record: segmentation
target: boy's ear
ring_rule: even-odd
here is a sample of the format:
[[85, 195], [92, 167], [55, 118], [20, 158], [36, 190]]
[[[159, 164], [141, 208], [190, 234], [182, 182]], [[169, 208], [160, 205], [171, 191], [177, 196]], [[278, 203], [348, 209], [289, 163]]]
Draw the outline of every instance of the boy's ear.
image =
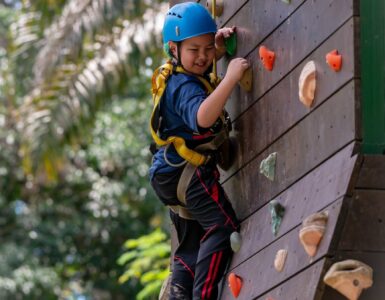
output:
[[170, 41], [168, 42], [169, 48], [171, 53], [174, 58], [178, 58], [177, 55], [178, 57], [177, 44], [174, 42]]

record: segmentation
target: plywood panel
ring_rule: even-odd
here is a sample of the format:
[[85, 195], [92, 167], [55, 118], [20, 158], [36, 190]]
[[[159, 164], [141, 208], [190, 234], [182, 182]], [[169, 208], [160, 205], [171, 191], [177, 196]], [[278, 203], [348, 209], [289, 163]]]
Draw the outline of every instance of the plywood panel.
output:
[[292, 278], [291, 278], [272, 290], [260, 297], [255, 299], [261, 300], [265, 300], [270, 298], [276, 300], [313, 300], [317, 297], [318, 291], [316, 288], [320, 279], [325, 263], [325, 259], [322, 259], [310, 267], [306, 269]]
[[375, 191], [377, 190], [357, 190], [353, 198], [347, 217], [341, 240], [338, 247], [341, 250], [381, 251], [385, 251], [385, 190]]
[[[246, 261], [235, 268], [232, 271], [243, 278], [243, 287], [238, 298], [240, 300], [252, 299], [265, 293], [272, 288], [281, 283], [322, 257], [327, 253], [330, 241], [331, 241], [342, 203], [341, 199], [325, 209], [329, 211], [329, 218], [324, 237], [321, 242], [317, 254], [313, 259], [309, 258], [299, 241], [298, 235], [300, 227], [298, 227], [259, 252]], [[280, 249], [284, 249], [288, 250], [288, 256], [283, 271], [279, 273], [274, 268], [273, 264], [276, 252]], [[222, 300], [232, 299], [231, 295], [228, 293], [222, 296]]]
[[[251, 3], [250, 2], [249, 0], [236, 0], [238, 1], [230, 0], [223, 0], [224, 4], [223, 14], [217, 18], [217, 23], [218, 27], [223, 27], [228, 20], [235, 15], [240, 8], [247, 2]], [[239, 24], [240, 26], [243, 22]]]
[[271, 217], [269, 211], [268, 205], [264, 206], [244, 221], [241, 225], [241, 234], [243, 238], [242, 248], [238, 253], [234, 254], [231, 265], [232, 268], [238, 265], [263, 248], [291, 230], [303, 221], [304, 218], [312, 213], [319, 211], [347, 193], [350, 179], [357, 163], [357, 156], [350, 157], [351, 149], [347, 148], [341, 151], [319, 167], [299, 181], [290, 188], [274, 199], [280, 203], [285, 207], [285, 214], [276, 238], [273, 234], [271, 228]]
[[[250, 0], [242, 7], [245, 1], [225, 1], [225, 8], [223, 16], [217, 19], [217, 23], [219, 27], [223, 27], [225, 25], [226, 27], [237, 26], [238, 42], [238, 47], [235, 56], [245, 56], [270, 34], [296, 10], [306, 0], [293, 0], [289, 6], [280, 0]], [[241, 8], [235, 15], [233, 14], [240, 8]], [[229, 20], [228, 22], [229, 16], [234, 16]]]
[[362, 168], [355, 188], [364, 189], [380, 189], [385, 190], [385, 155], [365, 155], [364, 158]]
[[[228, 108], [233, 118], [237, 116], [274, 86], [304, 59], [317, 48], [341, 26], [353, 17], [352, 0], [345, 0], [337, 1], [329, 0], [327, 1], [307, 1], [285, 22], [263, 41], [263, 44], [276, 52], [276, 59], [272, 73], [265, 70], [259, 60], [258, 48], [252, 51], [247, 57], [252, 66], [254, 72], [253, 91], [247, 95], [241, 94], [239, 90], [235, 91], [231, 98], [234, 105]], [[239, 40], [239, 48], [237, 56], [243, 56], [247, 54], [249, 49], [253, 49], [262, 41], [261, 37], [264, 36], [264, 32], [257, 33], [252, 29], [243, 29], [253, 37], [247, 38], [241, 36]], [[349, 43], [341, 45], [341, 42], [336, 43], [327, 52], [338, 47], [346, 49], [350, 48], [354, 49], [351, 39]], [[225, 58], [219, 65], [219, 74], [223, 76], [229, 59]], [[319, 63], [324, 65], [325, 59], [325, 52], [320, 57]], [[347, 62], [354, 61], [354, 57], [347, 56]], [[242, 17], [242, 9], [238, 14]], [[243, 13], [247, 15], [247, 10]], [[255, 41], [251, 41], [254, 36]], [[259, 22], [256, 18], [255, 22]]]
[[[348, 45], [353, 45], [353, 19], [347, 23], [344, 26], [309, 57], [306, 62], [310, 60], [316, 61], [317, 71], [317, 87], [314, 104], [312, 109], [308, 109], [299, 101], [298, 92], [298, 79], [305, 63], [300, 64], [292, 73], [266, 94], [257, 102], [248, 109], [239, 119], [234, 122], [234, 134], [236, 134], [238, 143], [237, 156], [236, 154], [237, 161], [234, 166], [233, 171], [259, 153], [285, 132], [322, 103], [355, 76], [354, 71], [354, 55], [353, 48]], [[328, 68], [324, 62], [325, 57], [325, 53], [329, 52], [334, 47], [339, 48], [344, 55], [344, 68], [338, 74]], [[239, 101], [231, 104], [238, 107], [242, 110], [246, 109], [247, 104], [243, 101]], [[356, 100], [355, 91], [352, 90], [348, 97], [351, 97], [350, 104], [353, 108]]]
[[[355, 139], [355, 108], [352, 104], [354, 89], [354, 84], [350, 83], [300, 123], [245, 166], [233, 176], [224, 182], [223, 186], [229, 195], [236, 195], [237, 199], [231, 199], [238, 215], [242, 219], [246, 217], [292, 184], [334, 153]], [[259, 166], [262, 160], [273, 152], [277, 152], [276, 173], [276, 179], [272, 182], [259, 173]], [[238, 168], [246, 163], [245, 154], [239, 157], [233, 168]], [[259, 137], [250, 135], [248, 139], [255, 139]]]

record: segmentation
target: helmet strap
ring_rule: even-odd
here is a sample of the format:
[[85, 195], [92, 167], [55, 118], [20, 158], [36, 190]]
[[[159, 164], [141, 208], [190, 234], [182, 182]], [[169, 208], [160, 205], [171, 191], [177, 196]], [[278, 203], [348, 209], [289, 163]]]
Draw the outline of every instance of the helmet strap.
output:
[[181, 62], [181, 42], [178, 42], [176, 43], [177, 47], [177, 52], [178, 56], [177, 60], [177, 64], [183, 67], [183, 66]]

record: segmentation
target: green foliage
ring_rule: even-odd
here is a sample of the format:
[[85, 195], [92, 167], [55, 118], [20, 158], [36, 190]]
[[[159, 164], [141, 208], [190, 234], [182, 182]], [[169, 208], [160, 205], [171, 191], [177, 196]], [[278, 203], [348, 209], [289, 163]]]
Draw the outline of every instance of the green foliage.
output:
[[[41, 0], [20, 2], [16, 0], [6, 7], [0, 3], [0, 233], [0, 299], [76, 299], [76, 295], [93, 299], [97, 296], [106, 299], [144, 299], [158, 289], [169, 255], [168, 247], [162, 239], [150, 249], [135, 248], [145, 267], [157, 254], [160, 259], [152, 263], [155, 268], [142, 271], [139, 278], [119, 284], [118, 280], [127, 265], [117, 265], [116, 260], [123, 252], [122, 246], [126, 240], [146, 235], [162, 222], [163, 210], [149, 186], [147, 175], [150, 156], [148, 151], [149, 137], [147, 129], [151, 106], [149, 96], [151, 71], [161, 58], [160, 38], [152, 35], [140, 45], [135, 39], [134, 32], [143, 32], [143, 23], [149, 20], [148, 9], [155, 13], [159, 7], [154, 3], [147, 1], [97, 1], [101, 6], [92, 6], [96, 1], [75, 1], [85, 6], [78, 10], [74, 0]], [[81, 27], [74, 26], [74, 15]], [[127, 263], [134, 261], [137, 257], [127, 258]]]
[[37, 260], [32, 257], [26, 250], [13, 243], [8, 243], [0, 247], [0, 299], [41, 299], [44, 295], [44, 299], [58, 299], [57, 290], [54, 289], [60, 284], [60, 280], [54, 269], [50, 267], [43, 267], [39, 265]]
[[166, 234], [159, 229], [155, 229], [152, 233], [140, 237], [136, 239], [129, 239], [124, 244], [128, 251], [121, 255], [117, 262], [120, 265], [126, 265], [126, 271], [120, 276], [119, 281], [121, 284], [131, 280], [139, 280], [143, 287], [136, 297], [137, 300], [152, 299], [156, 299], [163, 282], [169, 274], [170, 241], [168, 239]]

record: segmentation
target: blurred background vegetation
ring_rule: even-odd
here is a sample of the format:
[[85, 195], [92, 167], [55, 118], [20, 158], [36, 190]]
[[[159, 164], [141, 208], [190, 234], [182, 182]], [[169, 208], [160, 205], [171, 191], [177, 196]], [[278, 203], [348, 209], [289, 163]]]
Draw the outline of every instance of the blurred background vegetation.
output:
[[150, 160], [148, 126], [151, 107], [150, 87], [152, 71], [163, 59], [160, 33], [167, 1], [132, 0], [0, 0], [0, 278], [0, 299], [156, 299], [163, 279], [167, 276], [170, 250], [166, 212], [149, 188], [147, 173]]

